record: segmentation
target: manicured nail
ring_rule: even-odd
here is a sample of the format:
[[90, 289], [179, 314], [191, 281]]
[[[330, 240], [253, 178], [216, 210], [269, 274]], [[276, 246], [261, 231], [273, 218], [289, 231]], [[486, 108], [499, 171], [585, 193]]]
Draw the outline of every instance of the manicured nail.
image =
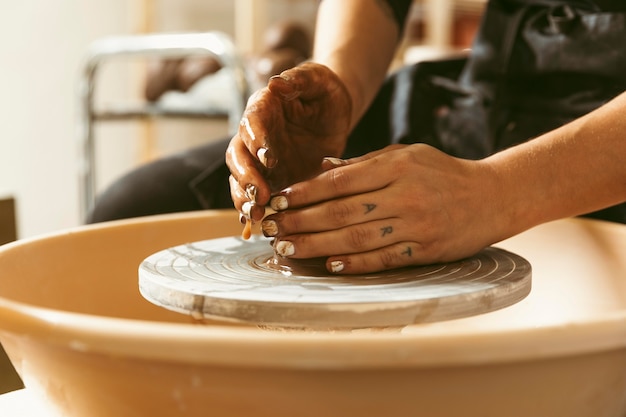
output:
[[282, 87], [278, 87], [279, 93], [285, 101], [290, 101], [300, 96], [301, 91], [294, 89], [294, 85], [288, 82], [291, 81], [291, 77], [283, 73], [282, 74], [273, 76], [270, 79], [270, 81], [276, 81], [280, 80]]
[[292, 242], [286, 241], [278, 241], [275, 246], [275, 249], [278, 254], [284, 257], [288, 257], [293, 255], [295, 252], [295, 248]]
[[271, 208], [276, 211], [279, 211], [284, 210], [288, 208], [288, 202], [286, 197], [284, 196], [276, 196], [271, 199], [270, 204]]
[[247, 184], [245, 188], [245, 192], [246, 198], [251, 201], [249, 202], [256, 203], [256, 198], [257, 190], [256, 186], [255, 186], [251, 184]]
[[257, 152], [257, 157], [260, 162], [265, 166], [266, 166], [267, 162], [266, 154], [268, 150], [266, 149], [268, 148], [259, 148]]
[[262, 231], [265, 237], [272, 237], [277, 235], [278, 233], [278, 227], [276, 221], [272, 220], [264, 220], [261, 224]]
[[347, 164], [345, 160], [338, 158], [330, 157], [326, 157], [322, 159], [321, 167], [323, 171], [329, 171], [336, 168], [343, 166]]
[[275, 167], [277, 162], [276, 159], [271, 156], [271, 152], [266, 148], [260, 148], [257, 152], [257, 157], [262, 164], [267, 168], [271, 168], [270, 169]]
[[323, 157], [323, 161], [328, 163], [334, 166], [341, 166], [345, 165], [345, 160], [339, 158], [331, 157], [325, 157], [324, 159]]
[[286, 81], [290, 81], [291, 79], [291, 77], [285, 73], [280, 73], [282, 74], [272, 75], [274, 76], [270, 77], [270, 80], [276, 79], [280, 79]]
[[245, 218], [250, 219], [251, 217], [251, 210], [253, 206], [254, 205], [250, 202], [245, 202], [242, 206], [241, 211]]
[[341, 261], [332, 261], [330, 264], [330, 266], [331, 272], [336, 273], [337, 273], [341, 272], [344, 268], [344, 263]]

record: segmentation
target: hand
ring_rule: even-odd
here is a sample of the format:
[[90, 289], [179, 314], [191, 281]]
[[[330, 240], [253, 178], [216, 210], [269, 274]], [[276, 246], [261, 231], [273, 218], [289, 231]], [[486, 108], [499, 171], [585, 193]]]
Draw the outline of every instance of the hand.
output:
[[326, 159], [323, 164], [327, 171], [308, 181], [295, 184], [272, 199], [272, 207], [280, 211], [267, 217], [262, 224], [264, 235], [275, 237], [274, 248], [278, 254], [291, 258], [327, 257], [326, 268], [330, 273], [352, 274], [372, 272], [417, 264], [425, 264], [455, 260], [471, 255], [497, 240], [500, 229], [497, 222], [500, 203], [496, 201], [498, 185], [489, 165], [483, 161], [471, 161], [454, 158], [424, 144], [408, 145], [397, 145], [351, 160]]
[[249, 100], [236, 135], [231, 141], [226, 153], [226, 161], [231, 173], [230, 184], [232, 197], [236, 208], [241, 211], [244, 203], [250, 200], [249, 185], [255, 186], [255, 205], [246, 216], [256, 220], [261, 220], [271, 195], [289, 185], [312, 177], [319, 173], [322, 159], [328, 156], [340, 156], [344, 150], [350, 126], [351, 99], [341, 80], [327, 67], [312, 63], [306, 63], [271, 78], [267, 86], [254, 94]]

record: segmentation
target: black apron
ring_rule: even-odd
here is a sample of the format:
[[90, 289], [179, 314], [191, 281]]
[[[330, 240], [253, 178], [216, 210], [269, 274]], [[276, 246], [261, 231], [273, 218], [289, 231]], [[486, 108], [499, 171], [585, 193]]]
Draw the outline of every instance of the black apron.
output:
[[[602, 11], [594, 2], [583, 0], [492, 0], [487, 4], [478, 33], [469, 56], [433, 62], [422, 62], [402, 69], [389, 78], [350, 138], [346, 156], [362, 154], [390, 143], [427, 143], [455, 156], [470, 159], [478, 159], [531, 139], [558, 127], [595, 109], [626, 90], [626, 13]], [[621, 204], [588, 216], [626, 224], [626, 204]]]

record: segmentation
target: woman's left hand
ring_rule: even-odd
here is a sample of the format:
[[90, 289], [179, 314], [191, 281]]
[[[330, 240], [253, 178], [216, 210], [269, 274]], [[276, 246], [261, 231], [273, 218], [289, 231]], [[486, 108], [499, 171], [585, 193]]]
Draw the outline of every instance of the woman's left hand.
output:
[[492, 243], [499, 241], [508, 220], [498, 190], [497, 177], [487, 162], [456, 159], [425, 144], [395, 145], [351, 160], [326, 159], [323, 163], [324, 172], [313, 179], [296, 184], [284, 190], [272, 199], [272, 207], [278, 212], [267, 217], [262, 224], [264, 234], [275, 238], [273, 246], [279, 255], [290, 258], [328, 257], [326, 267], [330, 273], [353, 274], [366, 273], [412, 265], [456, 260], [473, 254]]

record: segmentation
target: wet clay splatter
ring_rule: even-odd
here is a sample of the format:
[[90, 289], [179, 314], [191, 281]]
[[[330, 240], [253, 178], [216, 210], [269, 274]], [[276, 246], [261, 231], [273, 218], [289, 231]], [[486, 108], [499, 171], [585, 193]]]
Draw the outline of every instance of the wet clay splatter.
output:
[[252, 222], [250, 219], [246, 219], [246, 224], [245, 222], [244, 228], [242, 232], [242, 237], [245, 241], [246, 240], [250, 239], [252, 230]]

